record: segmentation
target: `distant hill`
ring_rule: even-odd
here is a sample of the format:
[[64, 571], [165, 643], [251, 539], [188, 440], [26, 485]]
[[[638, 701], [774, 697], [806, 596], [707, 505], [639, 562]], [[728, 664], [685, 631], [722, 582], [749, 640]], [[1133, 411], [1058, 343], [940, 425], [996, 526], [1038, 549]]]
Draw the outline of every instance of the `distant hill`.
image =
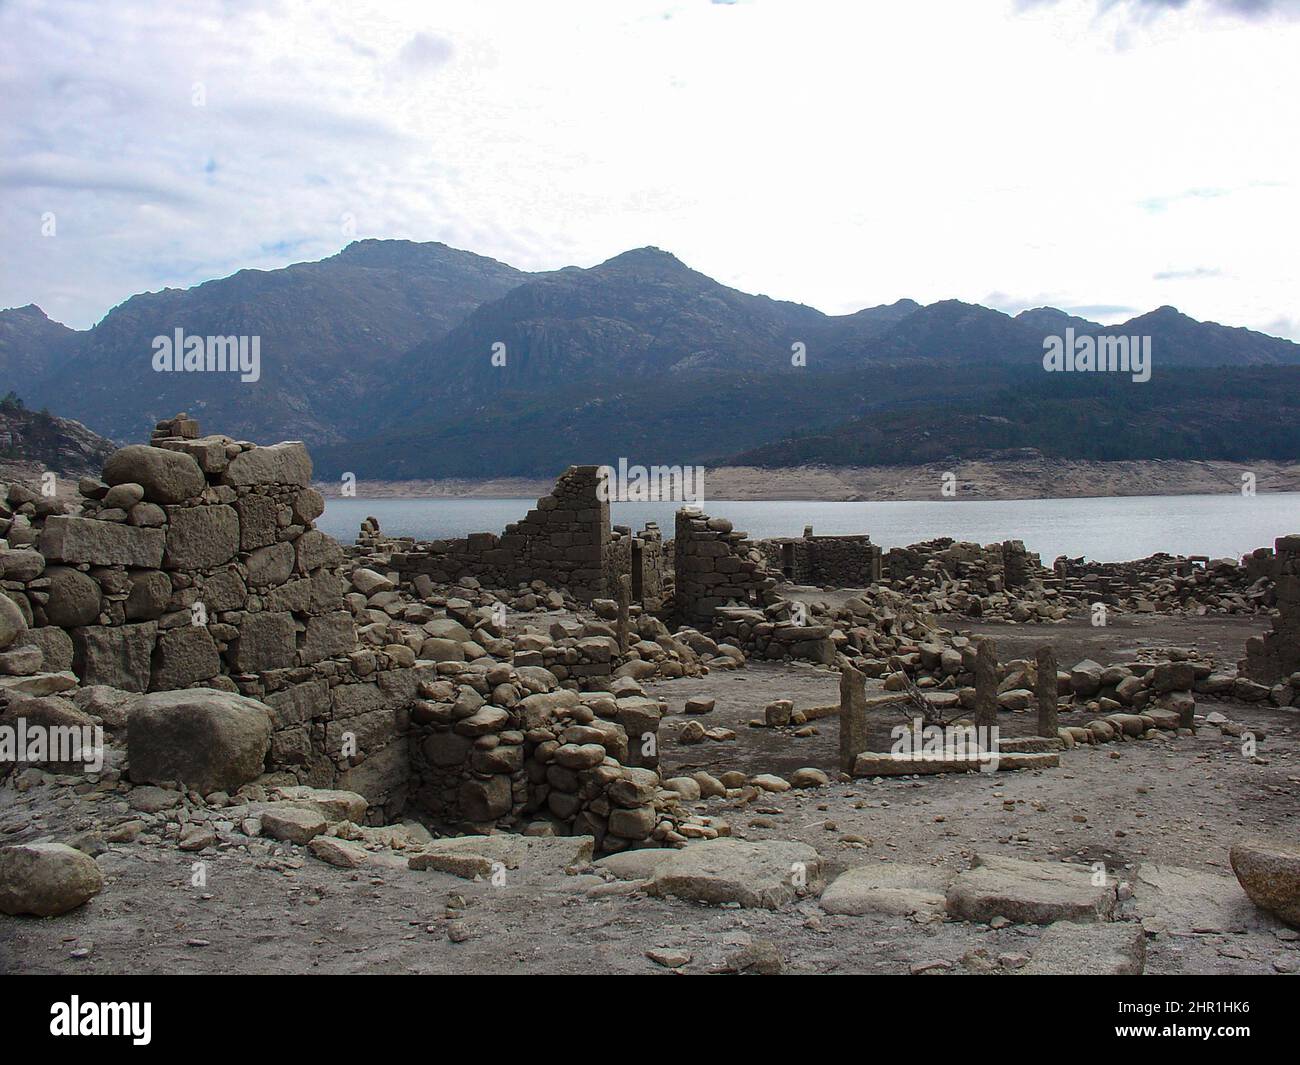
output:
[[14, 388], [22, 391], [50, 372], [53, 367], [62, 363], [80, 335], [74, 330], [49, 318], [35, 304], [22, 307], [0, 311], [0, 376], [1, 392]]
[[[602, 380], [626, 387], [665, 374], [681, 376], [722, 372], [779, 372], [790, 369], [791, 344], [821, 327], [827, 317], [812, 308], [739, 292], [685, 266], [672, 255], [654, 248], [642, 248], [622, 254], [588, 270], [569, 268], [530, 279], [498, 299], [480, 306], [454, 329], [407, 352], [389, 390], [391, 409], [418, 417], [434, 403], [467, 410], [509, 391], [560, 388]], [[494, 365], [491, 356], [495, 344], [504, 344], [505, 365]]]
[[[1182, 457], [1227, 457], [1222, 450], [1293, 448], [1287, 425], [1253, 425], [1244, 406], [1236, 414], [1215, 399], [1248, 385], [1258, 423], [1287, 411], [1300, 344], [1239, 328], [1197, 321], [1167, 306], [1109, 328], [1049, 306], [1012, 315], [955, 299], [924, 305], [906, 299], [845, 315], [733, 290], [657, 248], [634, 249], [591, 268], [532, 273], [440, 244], [358, 241], [322, 261], [251, 271], [193, 287], [131, 297], [90, 330], [74, 333], [32, 307], [0, 312], [0, 366], [20, 380], [30, 406], [47, 406], [116, 439], [144, 439], [155, 420], [186, 410], [211, 430], [253, 439], [305, 438], [324, 471], [350, 471], [378, 479], [547, 474], [572, 461], [632, 460], [675, 463], [754, 457], [754, 462], [785, 464], [791, 455], [818, 452], [823, 462], [911, 461], [936, 450], [1041, 447], [1048, 454], [1176, 450]], [[1153, 382], [1075, 381], [1042, 371], [1043, 338], [1069, 330], [1152, 337]], [[234, 374], [155, 373], [151, 340], [180, 328], [186, 335], [258, 335], [261, 345], [261, 380], [242, 384]], [[1140, 420], [1111, 426], [1104, 441], [1079, 431], [1095, 398]], [[1224, 417], [1240, 415], [1234, 439], [1220, 439]]]
[[[404, 351], [429, 337], [441, 335], [483, 302], [500, 296], [528, 276], [500, 262], [440, 245], [392, 241], [360, 241], [327, 259], [271, 271], [247, 270], [188, 289], [143, 294], [127, 300], [48, 363], [47, 374], [24, 388], [30, 403], [47, 405], [118, 439], [141, 439], [158, 420], [185, 409], [215, 430], [253, 439], [303, 438], [313, 442], [343, 439], [371, 427], [376, 411], [368, 402]], [[260, 336], [261, 381], [242, 384], [234, 374], [154, 372], [152, 339], [180, 328], [188, 335]]]
[[861, 415], [824, 431], [805, 431], [731, 456], [726, 465], [778, 468], [818, 464], [856, 466], [909, 465], [981, 458], [1016, 458], [1029, 448], [1045, 457], [1094, 460], [1179, 459], [1245, 461], [1253, 459], [1294, 460], [1300, 453], [1300, 367], [1251, 367], [1227, 373], [1217, 369], [1184, 368], [1139, 385], [1113, 374], [1041, 374], [1009, 387], [997, 388], [964, 404], [934, 403]]

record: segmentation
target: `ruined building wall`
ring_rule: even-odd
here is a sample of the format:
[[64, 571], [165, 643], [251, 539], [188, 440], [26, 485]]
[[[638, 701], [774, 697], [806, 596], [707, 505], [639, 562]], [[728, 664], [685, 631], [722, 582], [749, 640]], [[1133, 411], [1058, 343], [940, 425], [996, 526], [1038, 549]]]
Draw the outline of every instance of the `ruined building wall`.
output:
[[1246, 657], [1239, 665], [1240, 672], [1261, 684], [1272, 684], [1300, 670], [1300, 535], [1289, 535], [1275, 540], [1275, 553], [1270, 567], [1275, 584], [1277, 613], [1272, 619], [1272, 632], [1246, 640]]
[[653, 802], [659, 783], [656, 755], [648, 760], [642, 755], [643, 735], [656, 732], [663, 707], [644, 699], [617, 699], [610, 694], [551, 690], [551, 682], [521, 669], [524, 696], [506, 707], [485, 704], [485, 698], [512, 676], [510, 665], [497, 665], [477, 675], [469, 673], [424, 684], [413, 712], [412, 751], [417, 782], [415, 797], [423, 809], [437, 819], [478, 831], [547, 819], [559, 834], [593, 834], [598, 850], [614, 852], [645, 843], [658, 822]]
[[958, 541], [945, 537], [901, 547], [891, 548], [885, 555], [883, 568], [886, 576], [893, 580], [904, 580], [941, 570], [956, 579], [982, 581], [992, 590], [1023, 587], [1042, 576], [1041, 562], [1037, 553], [1027, 551], [1022, 541], [1016, 540], [988, 545]]
[[[522, 521], [509, 525], [501, 534], [482, 532], [458, 539], [429, 541], [391, 540], [390, 563], [404, 587], [414, 591], [420, 575], [437, 584], [451, 584], [467, 575], [492, 588], [509, 588], [539, 580], [551, 586], [566, 588], [579, 601], [617, 597], [620, 576], [631, 577], [633, 598], [651, 612], [661, 610], [668, 592], [669, 572], [661, 532], [652, 521], [638, 534], [625, 527], [611, 528], [609, 502], [601, 499], [601, 466], [573, 466], [560, 477], [551, 493], [543, 497]], [[371, 535], [369, 547], [378, 541]]]
[[639, 535], [632, 542], [632, 600], [641, 603], [644, 610], [654, 613], [664, 609], [669, 595], [672, 576], [670, 561], [658, 525], [649, 521]]
[[357, 790], [379, 808], [401, 809], [408, 772], [404, 738], [407, 711], [422, 671], [384, 648], [362, 646], [343, 596], [347, 588], [339, 545], [313, 526], [324, 502], [310, 486], [311, 462], [303, 444], [292, 441], [264, 448], [222, 436], [199, 436], [196, 422], [183, 418], [161, 423], [151, 446], [131, 445], [109, 457], [101, 481], [83, 480], [81, 515], [50, 514], [41, 525], [25, 580], [6, 583], [6, 591], [33, 624], [31, 641], [51, 651], [51, 665], [67, 664], [84, 685], [105, 684], [131, 693], [203, 686], [238, 692], [264, 701], [275, 714], [270, 767], [292, 781]]
[[715, 609], [731, 602], [761, 606], [774, 599], [778, 579], [766, 568], [761, 551], [748, 540], [745, 533], [734, 531], [730, 521], [683, 508], [676, 512], [674, 546], [675, 610], [685, 621], [707, 625], [712, 621]]
[[466, 538], [412, 543], [409, 550], [393, 552], [391, 564], [406, 585], [423, 573], [437, 583], [450, 583], [469, 575], [492, 587], [509, 587], [539, 579], [554, 587], [565, 587], [580, 601], [610, 596], [617, 590], [609, 585], [610, 565], [606, 562], [612, 539], [608, 500], [599, 498], [600, 466], [572, 466], [560, 477], [551, 493], [539, 499], [536, 506], [519, 522], [508, 525], [502, 534], [476, 533]]
[[769, 567], [793, 582], [848, 587], [864, 587], [881, 579], [881, 551], [866, 534], [815, 536], [807, 533], [801, 538], [782, 538], [760, 541], [758, 545]]

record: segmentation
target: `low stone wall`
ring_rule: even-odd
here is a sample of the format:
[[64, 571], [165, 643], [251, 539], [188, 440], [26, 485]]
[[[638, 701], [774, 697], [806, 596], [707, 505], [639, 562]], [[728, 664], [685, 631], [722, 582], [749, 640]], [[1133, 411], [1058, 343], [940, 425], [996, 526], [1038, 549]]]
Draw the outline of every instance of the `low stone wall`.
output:
[[1161, 553], [1133, 561], [1102, 563], [1059, 556], [1053, 563], [1055, 586], [1065, 595], [1089, 602], [1118, 606], [1125, 603], [1138, 612], [1151, 613], [1202, 607], [1232, 613], [1254, 613], [1273, 606], [1272, 586], [1278, 565], [1273, 548], [1260, 548], [1238, 561], [1230, 558], [1212, 559], [1202, 556], [1179, 556]]
[[471, 670], [422, 682], [412, 713], [412, 764], [418, 783], [414, 797], [433, 818], [474, 831], [522, 827], [527, 831], [592, 835], [601, 851], [616, 851], [648, 844], [659, 825], [654, 803], [658, 787], [657, 728], [663, 707], [644, 699], [618, 699], [612, 695], [557, 689], [543, 670], [494, 663], [483, 671]]
[[796, 583], [817, 584], [836, 587], [861, 587], [880, 581], [882, 574], [881, 548], [871, 542], [869, 534], [816, 536], [806, 530], [803, 537], [765, 540], [758, 543], [769, 568]]
[[829, 665], [835, 663], [836, 643], [831, 639], [832, 627], [822, 625], [795, 625], [787, 617], [780, 620], [771, 618], [763, 611], [746, 608], [720, 607], [715, 611], [712, 630], [714, 636], [739, 648], [748, 656], [772, 660], [799, 659]]

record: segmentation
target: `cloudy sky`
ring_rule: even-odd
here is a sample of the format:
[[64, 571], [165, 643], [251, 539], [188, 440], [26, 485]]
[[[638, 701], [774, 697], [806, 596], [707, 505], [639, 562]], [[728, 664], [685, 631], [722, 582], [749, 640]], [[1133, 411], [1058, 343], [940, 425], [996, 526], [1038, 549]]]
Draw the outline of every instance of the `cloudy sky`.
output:
[[1289, 0], [934, 0], [835, 3], [782, 0], [363, 2], [231, 0], [225, 3], [0, 0], [0, 307], [37, 303], [56, 319], [85, 328], [130, 294], [334, 254], [354, 236], [443, 241], [530, 269], [593, 265], [630, 247], [655, 244], [724, 283], [841, 313], [903, 297], [976, 301], [1011, 311], [1051, 303], [1110, 323], [1166, 303], [1199, 317], [1300, 338], [1296, 251], [1300, 236], [1300, 2]]

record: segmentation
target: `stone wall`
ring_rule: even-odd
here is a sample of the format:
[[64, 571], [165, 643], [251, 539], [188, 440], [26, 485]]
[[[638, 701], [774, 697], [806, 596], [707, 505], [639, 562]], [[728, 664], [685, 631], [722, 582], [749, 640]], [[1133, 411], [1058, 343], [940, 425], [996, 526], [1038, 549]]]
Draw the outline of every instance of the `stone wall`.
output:
[[954, 579], [975, 581], [986, 591], [999, 591], [1024, 587], [1043, 576], [1039, 555], [1027, 551], [1022, 541], [1016, 540], [987, 545], [958, 541], [945, 537], [888, 550], [884, 560], [884, 574], [892, 580], [899, 581], [919, 576], [943, 573]]
[[676, 513], [674, 545], [675, 613], [688, 622], [707, 625], [712, 621], [716, 608], [729, 605], [762, 607], [776, 601], [778, 578], [768, 570], [761, 553], [744, 532], [734, 531], [730, 520], [711, 517], [699, 511], [682, 508]]
[[632, 545], [632, 600], [640, 603], [645, 611], [655, 613], [665, 610], [673, 587], [673, 574], [661, 532], [656, 523], [647, 521], [646, 527], [634, 538]]
[[150, 446], [130, 445], [110, 456], [100, 480], [82, 479], [80, 515], [50, 513], [39, 525], [34, 551], [4, 553], [5, 590], [32, 626], [27, 639], [45, 650], [48, 669], [70, 666], [82, 683], [140, 693], [203, 686], [254, 696], [273, 710], [274, 727], [269, 768], [288, 781], [353, 789], [369, 799], [378, 816], [401, 809], [407, 777], [406, 716], [421, 673], [407, 654], [361, 645], [345, 599], [340, 546], [313, 526], [324, 502], [310, 486], [311, 461], [302, 443], [289, 442], [263, 447], [218, 435], [200, 436], [196, 422], [183, 417], [160, 423]]
[[872, 543], [868, 534], [815, 536], [808, 530], [800, 538], [778, 538], [758, 542], [769, 567], [793, 582], [838, 587], [863, 587], [880, 580], [882, 574], [881, 549]]
[[514, 828], [558, 834], [591, 834], [600, 851], [611, 852], [646, 844], [659, 823], [653, 802], [658, 788], [657, 753], [647, 759], [645, 735], [656, 733], [662, 707], [640, 700], [554, 688], [554, 680], [540, 670], [494, 663], [485, 671], [472, 671], [422, 684], [413, 712], [412, 757], [418, 784], [414, 796], [424, 810], [437, 819], [473, 831]]
[[1260, 684], [1272, 684], [1286, 678], [1300, 670], [1300, 534], [1277, 538], [1271, 568], [1278, 612], [1272, 619], [1272, 631], [1261, 636], [1250, 638], [1246, 644], [1246, 657], [1239, 665], [1239, 671]]
[[600, 498], [601, 467], [595, 466], [572, 466], [559, 478], [554, 489], [519, 522], [508, 525], [500, 535], [485, 532], [458, 539], [421, 542], [409, 541], [409, 550], [393, 552], [391, 564], [406, 585], [423, 573], [438, 583], [452, 583], [468, 575], [491, 587], [506, 588], [536, 580], [568, 589], [575, 598], [585, 602], [612, 594], [616, 590], [609, 586], [606, 561], [612, 538], [608, 501]]

